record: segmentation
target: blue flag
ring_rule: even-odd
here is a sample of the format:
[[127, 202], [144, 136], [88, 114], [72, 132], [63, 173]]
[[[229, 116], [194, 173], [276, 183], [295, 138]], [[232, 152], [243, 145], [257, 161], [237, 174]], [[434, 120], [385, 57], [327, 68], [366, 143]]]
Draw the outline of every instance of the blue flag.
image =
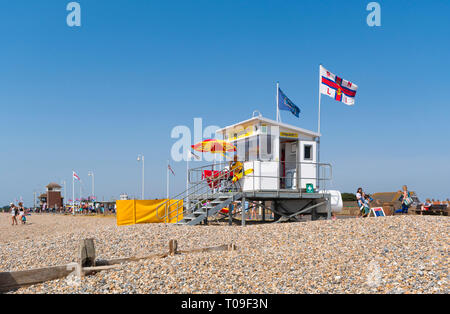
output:
[[301, 111], [282, 91], [283, 90], [279, 89], [279, 109], [281, 110], [285, 110], [289, 111], [294, 115], [298, 118]]

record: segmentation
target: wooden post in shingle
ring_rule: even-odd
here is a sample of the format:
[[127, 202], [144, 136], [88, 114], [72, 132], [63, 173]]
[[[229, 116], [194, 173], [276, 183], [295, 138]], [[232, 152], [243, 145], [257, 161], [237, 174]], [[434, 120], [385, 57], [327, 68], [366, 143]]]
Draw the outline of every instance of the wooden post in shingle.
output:
[[94, 243], [94, 239], [84, 239], [80, 241], [79, 250], [79, 261], [78, 261], [81, 267], [95, 267], [96, 259], [95, 247]]
[[171, 256], [175, 256], [173, 255], [177, 254], [178, 249], [178, 245], [177, 240], [173, 240], [173, 239], [169, 241], [169, 255]]

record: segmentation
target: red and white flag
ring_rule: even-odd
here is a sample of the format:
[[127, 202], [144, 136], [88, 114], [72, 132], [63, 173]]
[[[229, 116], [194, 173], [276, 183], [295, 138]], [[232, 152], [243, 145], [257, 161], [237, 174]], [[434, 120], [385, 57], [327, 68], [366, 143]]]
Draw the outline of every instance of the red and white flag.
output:
[[336, 100], [344, 103], [351, 106], [355, 104], [355, 98], [358, 86], [349, 81], [345, 80], [334, 74], [330, 72], [322, 66], [320, 66], [320, 93], [330, 96]]
[[173, 170], [170, 165], [168, 165], [168, 169], [171, 171], [174, 176], [175, 176], [175, 174]]
[[76, 171], [73, 171], [73, 179], [80, 181], [81, 181], [80, 177], [74, 172]]

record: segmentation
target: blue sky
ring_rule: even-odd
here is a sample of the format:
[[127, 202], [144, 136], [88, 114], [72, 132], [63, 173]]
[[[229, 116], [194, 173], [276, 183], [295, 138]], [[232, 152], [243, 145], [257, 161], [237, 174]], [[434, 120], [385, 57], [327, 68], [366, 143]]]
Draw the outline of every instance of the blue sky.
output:
[[[322, 161], [332, 162], [334, 169], [333, 188], [354, 193], [360, 185], [370, 192], [398, 190], [405, 183], [421, 197], [449, 198], [450, 166], [448, 81], [444, 79], [450, 70], [450, 1], [381, 1], [381, 27], [367, 27], [367, 1], [213, 1], [87, 0], [79, 1], [82, 12], [82, 28], [71, 28], [66, 25], [68, 0], [22, 1], [0, 0], [0, 30], [2, 46], [0, 50], [0, 148], [0, 206], [21, 196], [30, 205], [34, 191], [41, 192], [49, 181], [68, 181], [67, 190], [71, 195], [71, 172], [74, 168], [83, 179], [85, 192], [90, 190], [89, 170], [95, 171], [96, 193], [99, 198], [111, 199], [123, 192], [140, 196], [140, 166], [136, 160], [138, 153], [144, 153], [146, 160], [146, 194], [153, 198], [165, 196], [165, 166], [175, 140], [170, 138], [170, 131], [177, 125], [193, 126], [193, 118], [202, 117], [204, 125], [224, 126], [249, 118], [255, 108], [268, 118], [275, 118], [275, 83], [279, 80], [283, 91], [303, 110], [299, 120], [282, 112], [283, 122], [313, 130], [317, 129], [318, 76], [319, 64], [359, 86], [355, 107], [348, 107], [324, 96], [322, 103]], [[172, 164], [177, 174], [171, 193], [182, 192], [185, 182], [185, 163]]]

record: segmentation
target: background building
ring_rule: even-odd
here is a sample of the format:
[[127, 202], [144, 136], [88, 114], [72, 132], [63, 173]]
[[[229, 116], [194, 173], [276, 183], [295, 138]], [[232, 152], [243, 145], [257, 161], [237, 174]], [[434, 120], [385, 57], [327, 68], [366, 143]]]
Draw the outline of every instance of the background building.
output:
[[56, 183], [50, 183], [50, 184], [46, 186], [47, 191], [39, 196], [41, 209], [45, 202], [46, 203], [48, 208], [59, 208], [63, 207], [64, 198], [61, 195], [61, 189], [62, 187]]

